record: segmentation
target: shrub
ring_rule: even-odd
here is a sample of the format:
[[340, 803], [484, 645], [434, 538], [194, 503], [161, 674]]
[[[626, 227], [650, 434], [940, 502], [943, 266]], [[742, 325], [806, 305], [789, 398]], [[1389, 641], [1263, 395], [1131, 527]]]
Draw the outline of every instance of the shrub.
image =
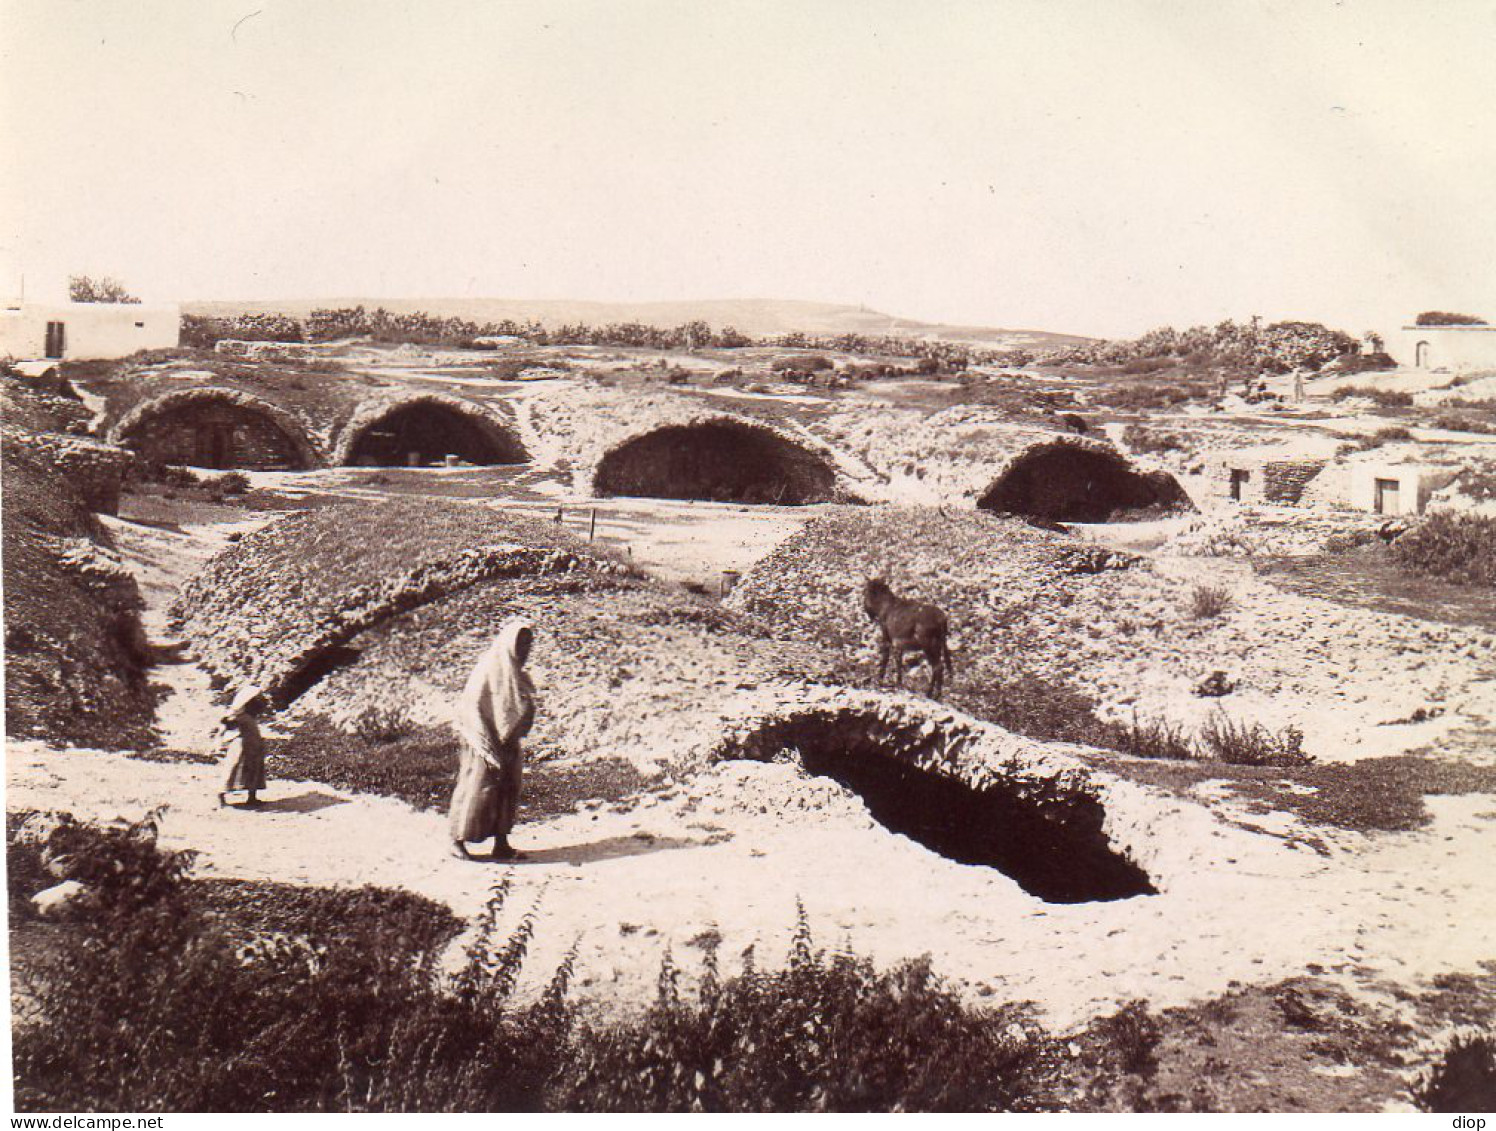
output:
[[1355, 450], [1370, 450], [1383, 446], [1388, 443], [1412, 441], [1414, 437], [1410, 430], [1402, 426], [1387, 426], [1379, 429], [1371, 435], [1363, 437], [1358, 441]]
[[1190, 607], [1190, 615], [1195, 619], [1212, 619], [1222, 616], [1231, 607], [1232, 601], [1229, 591], [1225, 587], [1197, 586], [1192, 591]]
[[1392, 546], [1393, 559], [1404, 569], [1454, 583], [1496, 588], [1496, 518], [1439, 511], [1399, 538]]
[[1364, 386], [1342, 386], [1332, 392], [1332, 398], [1338, 402], [1352, 398], [1364, 398], [1372, 401], [1380, 408], [1409, 407], [1414, 403], [1412, 395], [1407, 392], [1380, 389]]
[[414, 725], [406, 709], [400, 706], [372, 705], [363, 710], [354, 720], [353, 731], [360, 738], [370, 743], [386, 744], [406, 737], [411, 734]]
[[791, 356], [776, 358], [771, 364], [771, 370], [775, 372], [803, 372], [807, 373], [834, 369], [834, 364], [831, 359], [822, 355], [807, 355], [803, 356]]
[[1441, 311], [1429, 311], [1418, 314], [1415, 325], [1422, 326], [1471, 325], [1486, 325], [1485, 320], [1475, 316]]
[[1496, 1038], [1488, 1033], [1457, 1034], [1443, 1051], [1438, 1061], [1409, 1088], [1415, 1104], [1422, 1111], [1434, 1113], [1485, 1112], [1496, 1111]]
[[1452, 412], [1442, 412], [1435, 416], [1431, 422], [1433, 427], [1448, 430], [1479, 434], [1496, 434], [1496, 423], [1460, 413]]
[[1238, 765], [1286, 768], [1310, 765], [1315, 759], [1302, 750], [1303, 732], [1291, 726], [1275, 734], [1259, 723], [1237, 723], [1223, 714], [1216, 714], [1209, 719], [1196, 738], [1201, 757]]
[[1174, 433], [1153, 430], [1130, 424], [1122, 434], [1123, 443], [1135, 452], [1144, 453], [1160, 453], [1186, 450], [1186, 444], [1182, 437]]
[[814, 949], [802, 910], [787, 967], [761, 973], [748, 962], [740, 975], [719, 983], [714, 954], [709, 952], [699, 993], [690, 999], [678, 989], [678, 972], [668, 954], [661, 971], [656, 1003], [641, 1020], [609, 1029], [583, 1028], [574, 1044], [575, 1056], [559, 1089], [559, 1106], [567, 1110], [676, 1112], [925, 1111], [982, 1111], [1030, 1108], [1040, 1045], [1013, 1011], [972, 1011], [931, 971], [928, 959], [905, 963], [884, 973], [849, 952], [829, 956]]
[[1129, 722], [1106, 721], [1090, 738], [1089, 744], [1118, 751], [1135, 757], [1178, 761], [1195, 759], [1194, 748], [1180, 727], [1171, 724], [1160, 718], [1142, 722], [1135, 713]]
[[[34, 986], [35, 1016], [18, 1028], [13, 1050], [19, 1110], [505, 1110], [539, 1108], [570, 1024], [564, 996], [571, 965], [564, 964], [539, 1002], [521, 1006], [512, 994], [533, 933], [533, 913], [505, 940], [495, 928], [509, 890], [506, 882], [496, 888], [450, 994], [443, 991], [431, 954], [416, 954], [358, 933], [331, 941], [270, 933], [247, 942], [234, 937], [222, 916], [209, 913], [185, 877], [182, 857], [156, 849], [153, 830], [138, 826], [126, 837], [98, 846], [98, 907], [58, 940], [59, 953]], [[126, 842], [135, 846], [116, 868], [111, 853]]]

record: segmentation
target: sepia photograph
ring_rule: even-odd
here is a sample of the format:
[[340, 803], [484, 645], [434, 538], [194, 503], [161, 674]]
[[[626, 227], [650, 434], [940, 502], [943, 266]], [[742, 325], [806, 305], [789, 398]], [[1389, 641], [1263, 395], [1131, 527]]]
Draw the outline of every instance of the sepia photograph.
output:
[[1152, 1113], [1369, 1113], [1481, 1131], [1496, 1093], [1496, 0], [0, 0], [0, 526], [3, 530], [6, 1106], [12, 1127], [185, 1130], [212, 1113]]

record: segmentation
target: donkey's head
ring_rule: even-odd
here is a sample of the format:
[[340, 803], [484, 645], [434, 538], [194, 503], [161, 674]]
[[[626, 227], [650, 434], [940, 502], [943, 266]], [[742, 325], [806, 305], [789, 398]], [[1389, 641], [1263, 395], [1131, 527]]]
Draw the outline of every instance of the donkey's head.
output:
[[866, 581], [863, 591], [863, 607], [868, 616], [874, 621], [878, 620], [883, 611], [894, 599], [894, 594], [883, 578], [871, 578]]

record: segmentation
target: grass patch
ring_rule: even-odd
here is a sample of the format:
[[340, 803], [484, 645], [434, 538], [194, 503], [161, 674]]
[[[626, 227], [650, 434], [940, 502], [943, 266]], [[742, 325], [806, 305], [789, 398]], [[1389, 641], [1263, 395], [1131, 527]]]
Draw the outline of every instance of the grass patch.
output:
[[[418, 809], [444, 809], [449, 803], [458, 767], [459, 741], [449, 727], [415, 725], [398, 713], [377, 725], [386, 728], [383, 738], [373, 733], [376, 724], [368, 724], [361, 733], [346, 733], [318, 716], [303, 723], [286, 739], [267, 738], [268, 766], [272, 779], [309, 780], [351, 791], [398, 798]], [[572, 812], [585, 801], [615, 801], [638, 792], [647, 782], [630, 763], [617, 759], [600, 759], [581, 764], [534, 764], [525, 768], [521, 796], [520, 819], [532, 821]]]
[[1222, 781], [1254, 812], [1292, 814], [1308, 825], [1371, 833], [1410, 831], [1424, 826], [1431, 820], [1423, 798], [1430, 796], [1496, 792], [1496, 769], [1417, 754], [1368, 759], [1356, 763], [1296, 765], [1286, 767], [1241, 765], [1193, 760], [1117, 760], [1105, 754], [1081, 754], [1085, 759], [1127, 778], [1187, 796], [1205, 781]]

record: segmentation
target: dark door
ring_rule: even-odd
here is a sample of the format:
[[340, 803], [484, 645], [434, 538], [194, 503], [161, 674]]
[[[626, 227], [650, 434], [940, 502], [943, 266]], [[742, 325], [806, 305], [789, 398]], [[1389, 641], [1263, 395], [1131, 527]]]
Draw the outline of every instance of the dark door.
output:
[[1399, 480], [1378, 478], [1375, 481], [1375, 509], [1377, 514], [1401, 514]]
[[49, 321], [46, 325], [45, 348], [45, 356], [49, 359], [60, 359], [64, 357], [65, 347], [65, 324], [60, 321]]
[[1238, 501], [1242, 499], [1244, 485], [1250, 478], [1249, 470], [1231, 469], [1230, 476], [1230, 491], [1232, 499]]

